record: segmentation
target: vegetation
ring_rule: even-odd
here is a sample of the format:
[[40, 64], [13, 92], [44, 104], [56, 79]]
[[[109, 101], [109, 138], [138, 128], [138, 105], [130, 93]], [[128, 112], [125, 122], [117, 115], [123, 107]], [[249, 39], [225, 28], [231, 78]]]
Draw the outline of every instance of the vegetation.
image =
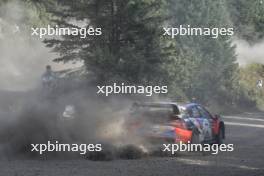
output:
[[83, 60], [87, 71], [94, 74], [98, 83], [119, 82], [127, 82], [131, 84], [168, 85], [171, 98], [176, 99], [190, 100], [194, 98], [203, 103], [217, 102], [218, 104], [233, 105], [259, 105], [263, 103], [264, 96], [262, 91], [256, 89], [255, 83], [259, 76], [263, 78], [263, 66], [255, 64], [240, 69], [236, 61], [235, 47], [230, 36], [220, 36], [215, 39], [208, 36], [179, 36], [173, 39], [162, 36], [164, 26], [171, 26], [188, 25], [202, 27], [234, 27], [236, 36], [246, 40], [252, 43], [263, 39], [264, 33], [264, 2], [257, 0], [253, 2], [245, 0], [202, 0], [198, 1], [190, 0], [109, 0], [105, 1], [99, 0], [50, 0], [46, 1], [32, 0], [25, 0], [26, 3], [33, 4], [35, 8], [41, 9], [45, 17], [52, 17], [52, 22], [62, 27], [78, 27], [78, 22], [87, 27], [101, 27], [104, 35], [82, 39], [77, 36], [65, 36], [60, 39], [51, 39], [45, 40], [46, 45], [53, 48], [55, 52], [59, 52], [60, 56], [54, 60], [58, 62], [66, 62], [74, 60]]
[[[229, 104], [229, 105], [245, 103], [252, 105], [260, 102], [259, 100], [247, 95], [249, 90], [246, 85], [251, 85], [251, 89], [254, 89], [255, 83], [244, 78], [243, 74], [248, 71], [239, 68], [236, 62], [235, 47], [232, 45], [230, 36], [222, 36], [216, 39], [210, 37], [200, 36], [181, 36], [174, 39], [164, 38], [162, 35], [162, 27], [166, 25], [176, 26], [188, 24], [192, 26], [207, 27], [234, 27], [238, 36], [249, 41], [253, 41], [260, 40], [263, 35], [263, 28], [262, 23], [264, 19], [263, 12], [264, 6], [261, 2], [250, 3], [244, 0], [227, 1], [223, 0], [218, 1], [210, 0], [192, 1], [194, 0], [119, 0], [99, 1], [95, 0], [85, 1], [80, 0], [73, 2], [70, 0], [66, 0], [62, 3], [57, 0], [56, 5], [63, 7], [68, 7], [63, 12], [60, 10], [54, 10], [53, 14], [57, 17], [57, 23], [61, 25], [72, 26], [68, 19], [73, 17], [77, 20], [87, 20], [87, 26], [98, 26], [102, 27], [104, 33], [102, 37], [98, 39], [92, 38], [81, 40], [77, 37], [66, 37], [61, 40], [49, 40], [45, 42], [61, 54], [61, 57], [55, 61], [66, 61], [74, 59], [79, 59], [84, 60], [87, 70], [95, 74], [99, 83], [115, 81], [126, 81], [137, 84], [165, 84], [169, 86], [170, 90], [169, 96], [174, 99], [191, 100], [194, 96], [199, 102], [206, 103], [216, 102], [219, 104]], [[75, 52], [79, 49], [78, 53]]]
[[238, 36], [243, 38], [252, 43], [253, 42], [263, 39], [264, 35], [264, 1], [262, 0], [249, 1], [245, 0], [230, 0], [232, 1], [227, 1], [228, 3], [228, 8], [230, 12], [230, 18], [231, 18], [235, 28], [236, 28], [237, 34]]
[[264, 65], [258, 64], [250, 64], [245, 67], [240, 69], [240, 83], [239, 81], [240, 87], [240, 94], [239, 96], [241, 100], [241, 102], [246, 102], [248, 101], [243, 101], [243, 99], [250, 100], [248, 99], [253, 100], [250, 102], [255, 104], [253, 105], [257, 105], [258, 108], [264, 110], [264, 89], [262, 88], [257, 88], [257, 82], [262, 79], [263, 81], [264, 79]]

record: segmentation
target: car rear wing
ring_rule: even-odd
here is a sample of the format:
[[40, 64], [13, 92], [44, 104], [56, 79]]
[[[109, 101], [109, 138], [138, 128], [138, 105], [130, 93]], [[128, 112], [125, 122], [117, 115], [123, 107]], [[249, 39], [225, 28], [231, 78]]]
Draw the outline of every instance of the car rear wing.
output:
[[180, 111], [178, 105], [174, 103], [162, 103], [156, 102], [158, 103], [154, 102], [141, 103], [135, 102], [137, 103], [133, 103], [132, 107], [132, 111], [133, 110], [135, 111], [140, 109], [143, 108], [171, 108], [171, 111], [173, 115], [179, 115], [180, 113]]

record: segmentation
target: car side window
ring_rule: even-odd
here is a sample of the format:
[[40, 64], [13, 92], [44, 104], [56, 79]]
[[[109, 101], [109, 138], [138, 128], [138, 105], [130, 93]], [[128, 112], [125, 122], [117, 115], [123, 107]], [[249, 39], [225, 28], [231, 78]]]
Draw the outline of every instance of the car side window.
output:
[[186, 111], [188, 116], [191, 118], [193, 118], [193, 113], [191, 108], [188, 108]]
[[191, 107], [190, 111], [192, 115], [191, 117], [194, 118], [200, 118], [200, 114], [198, 110], [194, 105], [193, 107]]
[[209, 111], [206, 111], [203, 107], [199, 106], [197, 106], [197, 108], [199, 111], [202, 117], [205, 118], [210, 119], [211, 117], [211, 115], [207, 112]]
[[213, 118], [212, 114], [205, 108], [203, 108], [206, 113], [207, 113], [210, 118]]

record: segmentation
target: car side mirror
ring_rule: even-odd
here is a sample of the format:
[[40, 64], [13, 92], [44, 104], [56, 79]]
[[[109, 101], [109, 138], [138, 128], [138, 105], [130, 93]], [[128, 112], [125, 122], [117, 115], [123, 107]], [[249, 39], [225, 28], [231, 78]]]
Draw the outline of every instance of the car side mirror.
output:
[[212, 117], [215, 119], [219, 119], [220, 117], [220, 115], [216, 114]]

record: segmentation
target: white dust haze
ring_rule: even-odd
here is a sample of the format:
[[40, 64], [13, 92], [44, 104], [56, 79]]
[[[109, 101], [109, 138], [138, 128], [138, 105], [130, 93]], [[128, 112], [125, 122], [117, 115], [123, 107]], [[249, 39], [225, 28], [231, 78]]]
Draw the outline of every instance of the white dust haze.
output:
[[247, 42], [244, 40], [238, 39], [240, 40], [235, 40], [234, 43], [236, 45], [236, 49], [237, 59], [240, 66], [243, 66], [254, 63], [264, 64], [264, 41], [256, 43], [251, 45]]
[[55, 53], [52, 53], [50, 49], [45, 47], [40, 38], [31, 36], [31, 29], [32, 25], [30, 21], [38, 21], [38, 14], [36, 9], [29, 9], [26, 5], [19, 1], [15, 0], [7, 3], [0, 3], [0, 63], [0, 90], [11, 90], [15, 91], [17, 90], [21, 91], [31, 89], [38, 85], [41, 81], [40, 78], [45, 69], [45, 65], [51, 64], [55, 70], [59, 70], [71, 67], [72, 64], [65, 65], [52, 62], [52, 60], [56, 57]]

